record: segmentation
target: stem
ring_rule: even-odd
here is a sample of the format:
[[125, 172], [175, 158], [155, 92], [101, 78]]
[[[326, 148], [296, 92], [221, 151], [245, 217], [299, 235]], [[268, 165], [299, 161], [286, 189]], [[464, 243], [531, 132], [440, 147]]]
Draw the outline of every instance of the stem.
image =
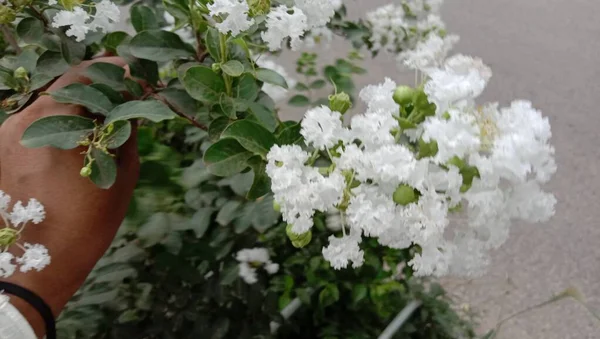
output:
[[178, 110], [178, 108], [172, 105], [166, 100], [160, 96], [154, 93], [151, 95], [156, 99], [161, 101], [164, 103], [179, 116], [184, 119], [191, 123], [194, 126], [205, 131], [208, 131], [208, 127], [198, 122], [195, 118], [188, 115]]
[[38, 17], [44, 24], [44, 26], [48, 27], [49, 25], [49, 23], [47, 19], [44, 15], [43, 13], [36, 9], [33, 5], [29, 5], [29, 7]]
[[2, 23], [1, 28], [0, 28], [5, 39], [15, 51], [17, 55], [21, 53], [21, 49], [8, 26]]
[[[227, 44], [226, 35], [222, 34], [219, 34], [220, 45], [221, 59], [221, 64], [223, 64], [227, 62]], [[227, 95], [231, 97], [232, 93], [232, 87], [231, 78], [223, 72], [223, 76], [226, 87], [226, 91]]]

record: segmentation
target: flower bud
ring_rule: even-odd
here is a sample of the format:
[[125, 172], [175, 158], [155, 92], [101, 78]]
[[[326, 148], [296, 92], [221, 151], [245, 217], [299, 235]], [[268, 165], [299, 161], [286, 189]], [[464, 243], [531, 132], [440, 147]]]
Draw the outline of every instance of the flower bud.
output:
[[335, 94], [329, 96], [329, 106], [332, 111], [336, 111], [341, 113], [342, 115], [346, 113], [352, 106], [352, 103], [350, 99], [349, 95], [344, 92], [343, 92]]
[[393, 201], [397, 204], [405, 206], [411, 203], [418, 202], [419, 198], [412, 187], [404, 184], [402, 184], [397, 188], [393, 194]]
[[10, 228], [6, 224], [7, 228], [0, 229], [0, 246], [5, 248], [13, 244], [17, 241], [18, 237], [18, 233], [17, 230]]
[[393, 100], [397, 103], [401, 105], [406, 105], [412, 102], [415, 94], [415, 90], [412, 88], [408, 86], [399, 86], [395, 91], [393, 95]]
[[269, 0], [247, 0], [250, 10], [249, 9], [249, 14], [252, 18], [253, 17], [261, 15], [265, 15], [270, 11], [271, 5], [271, 1]]
[[13, 22], [16, 18], [16, 14], [14, 10], [6, 6], [2, 5], [0, 5], [0, 24], [9, 24]]
[[10, 0], [10, 2], [13, 6], [18, 8], [27, 6], [31, 4], [32, 2], [32, 0]]
[[26, 79], [28, 78], [28, 74], [27, 70], [23, 67], [21, 66], [16, 69], [13, 74], [15, 78], [20, 79]]
[[66, 9], [70, 11], [73, 10], [74, 7], [81, 5], [84, 1], [85, 0], [59, 0], [59, 3]]
[[276, 212], [280, 212], [281, 211], [281, 207], [279, 203], [277, 203], [274, 199], [273, 204], [273, 208]]
[[111, 134], [114, 130], [114, 124], [113, 123], [109, 124], [106, 128], [106, 132], [104, 133], [108, 134]]
[[83, 177], [88, 177], [92, 174], [92, 170], [91, 168], [86, 166], [87, 167], [83, 167], [80, 171], [80, 175]]
[[297, 248], [301, 248], [304, 247], [308, 244], [309, 244], [312, 239], [312, 232], [310, 231], [300, 234], [293, 233], [292, 230], [293, 225], [289, 224], [286, 227], [286, 233], [288, 237], [291, 241], [293, 246]]
[[221, 64], [219, 63], [213, 63], [211, 66], [212, 69], [215, 73], [220, 72], [221, 68]]

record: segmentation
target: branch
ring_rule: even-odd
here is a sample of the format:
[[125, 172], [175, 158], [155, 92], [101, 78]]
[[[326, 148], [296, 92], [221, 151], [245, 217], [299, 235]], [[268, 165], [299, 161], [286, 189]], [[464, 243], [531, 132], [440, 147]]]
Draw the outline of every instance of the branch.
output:
[[165, 99], [159, 95], [155, 93], [152, 93], [152, 97], [164, 103], [179, 116], [184, 119], [188, 121], [193, 125], [196, 127], [205, 131], [208, 131], [208, 127], [198, 122], [195, 118], [190, 116], [187, 114], [182, 112], [175, 106], [170, 103]]
[[0, 28], [5, 39], [15, 51], [17, 55], [21, 53], [21, 49], [8, 26], [2, 23], [1, 28]]

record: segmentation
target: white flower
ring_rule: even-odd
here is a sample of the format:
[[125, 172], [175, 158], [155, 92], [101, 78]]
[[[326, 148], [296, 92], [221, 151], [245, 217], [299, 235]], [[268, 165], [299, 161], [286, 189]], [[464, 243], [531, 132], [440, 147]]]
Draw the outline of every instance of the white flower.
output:
[[103, 0], [100, 2], [95, 4], [96, 11], [94, 15], [93, 21], [89, 25], [91, 30], [99, 30], [104, 32], [108, 32], [113, 29], [114, 23], [118, 23], [120, 20], [120, 12], [119, 7], [112, 2], [108, 0]]
[[313, 49], [318, 45], [321, 47], [325, 48], [329, 47], [333, 39], [333, 33], [326, 25], [321, 27], [316, 27], [305, 33], [301, 45], [299, 45], [299, 49]]
[[226, 34], [230, 32], [234, 37], [240, 33], [249, 29], [254, 23], [254, 19], [248, 17], [249, 6], [246, 0], [213, 0], [213, 3], [207, 6], [211, 16], [227, 15], [227, 17], [220, 22], [216, 23], [215, 26], [221, 33]]
[[[256, 59], [256, 63], [259, 67], [272, 70], [276, 72], [282, 76], [286, 81], [288, 88], [292, 89], [297, 85], [297, 80], [290, 75], [283, 66], [264, 56], [260, 56], [260, 57]], [[264, 83], [262, 89], [273, 101], [278, 102], [286, 98], [288, 94], [289, 90], [280, 86], [268, 83]]]
[[449, 35], [443, 38], [436, 35], [429, 35], [428, 39], [418, 43], [414, 49], [404, 51], [398, 55], [397, 60], [406, 66], [412, 69], [425, 70], [434, 67], [440, 67], [449, 52], [460, 38], [455, 35]]
[[40, 244], [34, 244], [24, 243], [25, 253], [20, 257], [16, 258], [17, 263], [21, 264], [20, 269], [21, 272], [25, 272], [29, 271], [33, 269], [40, 271], [51, 263], [51, 258], [46, 247]]
[[268, 250], [264, 248], [254, 248], [250, 249], [244, 249], [239, 251], [236, 256], [236, 260], [243, 262], [251, 262], [264, 263], [269, 262], [269, 257]]
[[389, 195], [385, 195], [380, 191], [378, 187], [369, 185], [362, 185], [353, 190], [353, 194], [346, 212], [348, 224], [354, 229], [360, 229], [364, 232], [365, 236], [378, 237], [390, 227], [393, 225], [396, 217], [396, 206]]
[[246, 262], [242, 262], [240, 263], [239, 264], [239, 276], [248, 284], [253, 284], [259, 281], [258, 280], [256, 269], [252, 267]]
[[507, 207], [508, 211], [512, 217], [527, 221], [533, 223], [548, 221], [555, 213], [556, 198], [552, 194], [543, 192], [536, 181], [530, 181], [524, 184], [518, 185], [510, 190], [507, 195]]
[[268, 47], [271, 51], [275, 51], [281, 49], [281, 42], [288, 37], [291, 39], [291, 46], [293, 50], [297, 49], [301, 43], [301, 39], [300, 38], [308, 28], [306, 15], [297, 7], [292, 8], [293, 13], [289, 14], [289, 10], [286, 5], [281, 5], [275, 8], [272, 8], [267, 17], [266, 23], [267, 31], [261, 33], [262, 39], [267, 43]]
[[333, 235], [329, 237], [329, 245], [323, 248], [322, 252], [324, 259], [328, 261], [333, 268], [338, 270], [346, 267], [351, 261], [353, 269], [362, 266], [364, 262], [364, 252], [359, 248], [360, 234], [356, 235], [351, 234], [338, 239]]
[[257, 272], [257, 267], [263, 267], [266, 272], [271, 275], [277, 273], [279, 269], [279, 265], [271, 262], [267, 248], [252, 248], [250, 249], [242, 249], [236, 254], [236, 258], [239, 262], [239, 275], [247, 284], [253, 284], [258, 281]]
[[11, 197], [7, 194], [4, 192], [0, 190], [0, 211], [6, 212], [11, 201]]
[[421, 253], [415, 255], [413, 259], [408, 264], [413, 268], [415, 276], [429, 276], [431, 275], [439, 277], [446, 275], [448, 273], [455, 248], [451, 243], [440, 241], [441, 243], [432, 242], [426, 243], [421, 245]]
[[53, 5], [57, 5], [58, 4], [57, 0], [49, 0], [48, 3], [48, 5], [53, 6]]
[[13, 260], [13, 256], [11, 253], [7, 252], [3, 252], [1, 253], [0, 254], [0, 277], [4, 278], [8, 278], [9, 277], [15, 272], [16, 266], [12, 261]]
[[455, 156], [462, 158], [466, 155], [476, 151], [480, 148], [480, 130], [476, 124], [476, 120], [474, 116], [456, 109], [449, 109], [449, 119], [442, 117], [430, 117], [423, 123], [423, 140], [429, 142], [433, 140], [437, 141], [438, 151], [434, 158], [437, 163], [444, 163]]
[[15, 228], [16, 227], [21, 224], [24, 224], [30, 221], [37, 224], [43, 221], [45, 217], [45, 210], [43, 206], [37, 200], [32, 198], [25, 207], [19, 200], [13, 207], [13, 211], [10, 215], [11, 222]]
[[309, 110], [305, 115], [301, 123], [301, 133], [307, 143], [318, 149], [323, 150], [331, 148], [340, 141], [346, 141], [348, 132], [342, 125], [342, 117], [340, 113], [331, 111], [327, 106], [321, 106]]
[[413, 153], [403, 145], [387, 145], [382, 147], [371, 153], [367, 153], [366, 160], [369, 165], [369, 173], [365, 174], [376, 182], [381, 185], [387, 185], [396, 186], [402, 182], [406, 182], [410, 179], [417, 164]]
[[384, 82], [376, 85], [371, 85], [367, 86], [360, 91], [359, 96], [368, 106], [367, 113], [376, 113], [386, 115], [398, 115], [399, 106], [393, 99], [393, 94], [397, 86], [395, 82], [386, 77]]
[[69, 26], [71, 27], [66, 31], [66, 35], [75, 37], [77, 41], [83, 41], [88, 31], [92, 29], [87, 22], [91, 17], [83, 8], [78, 6], [71, 11], [63, 10], [58, 12], [53, 18], [52, 27], [58, 28], [64, 26]]
[[325, 26], [331, 19], [335, 15], [336, 4], [330, 0], [295, 0], [295, 6], [301, 10], [306, 15], [307, 21], [308, 29]]
[[267, 273], [272, 275], [278, 272], [279, 270], [279, 264], [274, 263], [270, 263], [270, 264], [265, 265], [265, 267], [264, 267], [267, 272]]
[[360, 140], [366, 149], [375, 149], [382, 146], [394, 144], [395, 139], [391, 132], [395, 129], [399, 128], [398, 122], [390, 115], [386, 114], [370, 113], [367, 114], [354, 116], [351, 121], [351, 129], [350, 133], [352, 137]]

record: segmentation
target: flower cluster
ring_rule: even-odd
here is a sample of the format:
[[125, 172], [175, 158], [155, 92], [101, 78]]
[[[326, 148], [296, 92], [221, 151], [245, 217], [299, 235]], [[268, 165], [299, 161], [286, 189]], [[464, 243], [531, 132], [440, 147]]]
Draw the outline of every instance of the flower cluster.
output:
[[259, 8], [263, 4], [259, 1], [233, 0], [215, 0], [207, 6], [211, 15], [218, 22], [214, 25], [221, 33], [235, 36], [250, 29], [256, 22], [253, 16], [256, 12], [266, 15], [266, 30], [260, 34], [271, 51], [279, 50], [284, 40], [290, 38], [292, 49], [298, 49], [302, 44], [302, 37], [308, 32], [312, 30], [321, 35], [327, 30], [326, 25], [334, 15], [336, 10], [342, 5], [342, 1], [318, 0], [295, 0], [292, 7], [281, 5], [271, 8]]
[[[331, 236], [329, 245], [323, 249], [324, 258], [336, 269], [361, 266], [364, 260], [360, 245], [363, 236], [377, 238], [381, 245], [400, 249], [415, 245], [416, 253], [410, 264], [417, 275], [472, 275], [480, 273], [489, 260], [487, 252], [502, 245], [508, 238], [510, 224], [514, 221], [541, 222], [548, 220], [554, 213], [555, 197], [541, 189], [540, 185], [548, 181], [556, 170], [553, 147], [548, 143], [551, 136], [549, 121], [527, 101], [515, 101], [508, 107], [499, 109], [498, 104], [475, 105], [475, 98], [483, 92], [492, 72], [480, 59], [459, 55], [443, 60], [449, 49], [445, 42], [436, 37], [420, 43], [406, 63], [422, 72], [426, 81], [415, 88], [397, 85], [388, 78], [382, 84], [365, 87], [359, 94], [368, 108], [364, 114], [353, 116], [348, 127], [342, 124], [342, 114], [324, 106], [310, 109], [303, 118], [301, 133], [306, 144], [314, 150], [311, 154], [297, 145], [273, 146], [268, 155], [267, 172], [272, 181], [272, 189], [285, 221], [289, 223], [293, 232], [300, 234], [310, 231], [316, 211], [340, 214], [342, 237]], [[327, 167], [316, 167], [318, 158], [327, 158]]]
[[[0, 216], [4, 222], [5, 227], [0, 230], [0, 277], [5, 278], [9, 277], [15, 272], [18, 264], [20, 272], [26, 272], [34, 269], [39, 271], [50, 264], [50, 257], [45, 246], [38, 244], [25, 243], [22, 245], [18, 243], [19, 238], [28, 222], [33, 222], [35, 225], [41, 223], [45, 217], [45, 211], [43, 206], [35, 199], [30, 199], [26, 206], [21, 201], [17, 201], [9, 213], [9, 207], [11, 200], [10, 196], [0, 190]], [[21, 257], [16, 257], [8, 251], [12, 245], [16, 245], [24, 252]]]
[[237, 253], [236, 258], [239, 262], [239, 275], [247, 284], [255, 284], [258, 280], [257, 273], [257, 269], [261, 267], [270, 275], [277, 273], [279, 269], [279, 264], [271, 262], [267, 248], [253, 248], [251, 249], [245, 249], [241, 250]]
[[396, 53], [407, 50], [412, 50], [417, 42], [421, 41], [425, 37], [431, 35], [445, 35], [444, 24], [439, 16], [439, 10], [443, 0], [404, 0], [397, 4], [389, 4], [378, 8], [366, 14], [366, 20], [370, 26], [372, 31], [371, 41], [373, 50], [385, 50]]
[[[69, 27], [65, 33], [69, 36], [75, 37], [76, 41], [83, 41], [89, 31], [97, 31], [109, 32], [113, 27], [114, 23], [120, 22], [120, 10], [114, 3], [109, 0], [103, 0], [97, 3], [93, 3], [94, 13], [89, 12], [81, 6], [77, 6], [70, 9], [61, 10], [53, 17], [52, 26], [56, 28], [67, 26]], [[48, 5], [57, 5], [57, 0], [50, 0]]]

